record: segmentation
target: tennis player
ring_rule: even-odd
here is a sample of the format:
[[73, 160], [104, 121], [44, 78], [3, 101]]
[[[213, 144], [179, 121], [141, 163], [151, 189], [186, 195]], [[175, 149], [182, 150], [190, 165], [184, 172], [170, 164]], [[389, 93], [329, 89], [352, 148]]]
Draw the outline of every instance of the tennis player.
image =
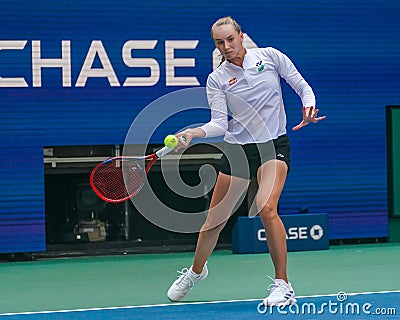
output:
[[[232, 212], [235, 203], [232, 199], [238, 200], [245, 189], [236, 186], [247, 186], [250, 178], [256, 178], [258, 183], [256, 198], [257, 210], [266, 231], [268, 247], [275, 271], [275, 278], [269, 288], [269, 296], [263, 300], [266, 306], [278, 306], [296, 303], [295, 294], [287, 274], [287, 252], [285, 228], [278, 214], [278, 203], [290, 166], [290, 144], [286, 132], [286, 117], [279, 78], [284, 78], [302, 100], [302, 121], [292, 129], [297, 130], [309, 124], [322, 121], [325, 117], [317, 117], [318, 111], [315, 107], [315, 96], [312, 89], [286, 55], [271, 47], [252, 49], [243, 48], [244, 36], [238, 23], [230, 17], [223, 17], [215, 22], [211, 29], [211, 34], [216, 47], [222, 55], [221, 65], [208, 76], [206, 87], [208, 100], [211, 110], [211, 121], [200, 127], [187, 129], [176, 135], [186, 137], [186, 143], [180, 139], [177, 149], [187, 147], [193, 138], [223, 136], [229, 152], [224, 152], [206, 220], [200, 231], [192, 266], [179, 271], [178, 279], [172, 284], [167, 293], [168, 298], [172, 301], [181, 301], [199, 280], [204, 280], [208, 276], [207, 260], [216, 246], [220, 233]], [[239, 170], [236, 174], [230, 167], [230, 160], [226, 154], [235, 154], [243, 151], [247, 160], [247, 176]], [[248, 104], [240, 105], [241, 110], [236, 110], [229, 102], [227, 96], [236, 95]], [[272, 142], [275, 151], [272, 157], [267, 154]], [[227, 107], [236, 117], [228, 117]], [[254, 113], [257, 117], [252, 115], [250, 120], [245, 119], [247, 115]], [[262, 120], [263, 124], [252, 119], [257, 118]], [[263, 126], [268, 128], [269, 134], [265, 133]]]

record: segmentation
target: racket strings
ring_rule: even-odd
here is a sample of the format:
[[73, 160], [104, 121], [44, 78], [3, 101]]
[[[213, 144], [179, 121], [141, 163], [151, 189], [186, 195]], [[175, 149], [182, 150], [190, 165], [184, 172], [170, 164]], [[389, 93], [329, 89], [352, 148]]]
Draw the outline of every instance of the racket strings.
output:
[[93, 184], [101, 195], [107, 199], [115, 201], [120, 201], [128, 198], [140, 191], [145, 179], [145, 174], [143, 169], [140, 164], [134, 161], [129, 161], [117, 159], [102, 164], [97, 169], [92, 178], [93, 180]]

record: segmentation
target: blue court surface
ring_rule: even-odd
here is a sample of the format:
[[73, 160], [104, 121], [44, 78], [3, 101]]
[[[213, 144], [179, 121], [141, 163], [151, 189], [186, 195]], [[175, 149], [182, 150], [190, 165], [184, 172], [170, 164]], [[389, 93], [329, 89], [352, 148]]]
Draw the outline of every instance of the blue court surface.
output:
[[291, 306], [282, 307], [266, 308], [260, 304], [262, 300], [246, 300], [182, 303], [172, 304], [107, 308], [74, 310], [46, 311], [30, 313], [20, 313], [0, 314], [1, 318], [6, 320], [42, 320], [77, 319], [75, 320], [92, 319], [102, 320], [153, 319], [216, 319], [220, 320], [229, 319], [285, 319], [289, 318], [300, 319], [347, 319], [351, 318], [360, 319], [400, 319], [400, 291], [348, 294], [341, 292], [333, 295], [298, 297], [297, 303]]

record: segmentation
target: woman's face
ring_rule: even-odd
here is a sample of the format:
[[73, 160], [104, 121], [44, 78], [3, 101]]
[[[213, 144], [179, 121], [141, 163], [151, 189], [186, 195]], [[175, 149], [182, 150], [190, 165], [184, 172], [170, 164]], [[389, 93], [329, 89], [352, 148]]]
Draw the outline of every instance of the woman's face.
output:
[[214, 42], [216, 47], [224, 57], [228, 60], [232, 60], [238, 57], [240, 52], [243, 48], [242, 41], [243, 43], [243, 32], [238, 33], [232, 24], [226, 24], [224, 25], [218, 26], [213, 29], [213, 36]]

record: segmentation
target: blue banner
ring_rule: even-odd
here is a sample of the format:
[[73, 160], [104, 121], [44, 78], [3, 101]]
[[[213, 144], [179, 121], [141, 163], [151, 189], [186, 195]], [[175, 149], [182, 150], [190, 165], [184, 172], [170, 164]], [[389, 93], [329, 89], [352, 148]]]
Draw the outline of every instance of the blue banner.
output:
[[[282, 215], [281, 218], [284, 224], [286, 232], [287, 246], [288, 251], [329, 250], [328, 214], [295, 214], [293, 215]], [[249, 253], [259, 253], [268, 252], [266, 240], [266, 232], [262, 224], [260, 217], [258, 216], [253, 218], [245, 217], [239, 217], [234, 227], [232, 235], [232, 252], [240, 254]]]

